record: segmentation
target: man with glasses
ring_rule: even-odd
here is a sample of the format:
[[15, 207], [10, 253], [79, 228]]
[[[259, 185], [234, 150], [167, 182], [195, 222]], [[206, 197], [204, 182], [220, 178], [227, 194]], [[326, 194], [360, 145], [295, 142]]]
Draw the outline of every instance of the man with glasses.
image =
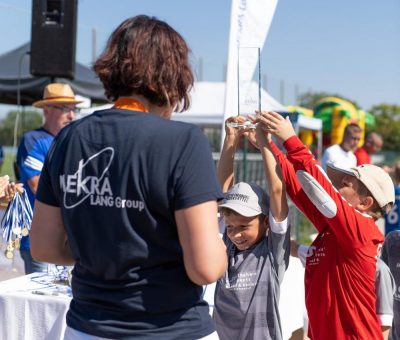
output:
[[[21, 181], [24, 185], [33, 209], [33, 207], [36, 193], [44, 161], [54, 138], [62, 128], [71, 122], [75, 117], [75, 108], [76, 104], [82, 102], [75, 99], [75, 96], [70, 86], [66, 84], [57, 83], [53, 83], [46, 86], [44, 90], [43, 99], [34, 103], [34, 107], [42, 108], [44, 117], [43, 124], [40, 128], [25, 133], [18, 148], [17, 157], [17, 164]], [[47, 271], [47, 264], [33, 260], [30, 252], [29, 235], [23, 235], [20, 247], [20, 253], [25, 265], [25, 274], [29, 274], [33, 272]]]

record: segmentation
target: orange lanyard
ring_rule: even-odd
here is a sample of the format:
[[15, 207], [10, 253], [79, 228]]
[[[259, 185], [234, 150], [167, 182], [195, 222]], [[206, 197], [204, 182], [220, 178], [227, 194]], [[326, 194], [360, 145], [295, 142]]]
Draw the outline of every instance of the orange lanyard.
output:
[[116, 101], [113, 107], [114, 108], [130, 110], [146, 112], [148, 112], [148, 110], [141, 102], [131, 98], [121, 98]]

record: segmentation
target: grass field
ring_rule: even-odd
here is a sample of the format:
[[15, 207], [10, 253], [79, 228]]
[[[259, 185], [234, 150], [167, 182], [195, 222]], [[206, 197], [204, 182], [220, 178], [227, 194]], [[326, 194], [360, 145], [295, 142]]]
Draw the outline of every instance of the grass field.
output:
[[5, 175], [9, 175], [10, 176], [10, 180], [15, 181], [15, 176], [13, 168], [13, 163], [15, 159], [15, 158], [14, 154], [6, 152], [4, 162], [2, 167], [0, 173], [1, 176]]

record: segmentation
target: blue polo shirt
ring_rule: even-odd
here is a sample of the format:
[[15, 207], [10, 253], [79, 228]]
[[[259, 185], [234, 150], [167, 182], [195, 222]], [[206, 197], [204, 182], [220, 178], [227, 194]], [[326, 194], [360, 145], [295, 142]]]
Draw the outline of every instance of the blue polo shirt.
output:
[[[55, 137], [42, 127], [35, 130], [30, 131], [24, 134], [17, 151], [17, 163], [20, 174], [20, 180], [24, 185], [24, 187], [28, 195], [29, 200], [33, 210], [35, 197], [28, 184], [28, 180], [35, 176], [40, 175], [47, 154]], [[29, 240], [29, 236], [22, 237], [20, 248], [24, 250], [30, 248]]]

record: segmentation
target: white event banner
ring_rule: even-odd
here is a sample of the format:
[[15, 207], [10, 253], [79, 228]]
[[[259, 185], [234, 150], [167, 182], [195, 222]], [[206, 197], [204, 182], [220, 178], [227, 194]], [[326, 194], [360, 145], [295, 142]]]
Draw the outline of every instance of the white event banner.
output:
[[[273, 18], [278, 0], [232, 0], [228, 52], [228, 58], [226, 80], [224, 118], [222, 124], [221, 148], [225, 135], [224, 121], [231, 116], [237, 115], [240, 107], [245, 107], [245, 103], [240, 103], [238, 94], [240, 91], [238, 80], [239, 50], [246, 48], [262, 49]], [[240, 72], [240, 84], [246, 84], [251, 83], [255, 69], [258, 65], [259, 61], [256, 52], [251, 56], [247, 53], [246, 61], [242, 61], [241, 65], [246, 65], [246, 67], [241, 67]], [[242, 96], [241, 100], [246, 100], [246, 96]]]

